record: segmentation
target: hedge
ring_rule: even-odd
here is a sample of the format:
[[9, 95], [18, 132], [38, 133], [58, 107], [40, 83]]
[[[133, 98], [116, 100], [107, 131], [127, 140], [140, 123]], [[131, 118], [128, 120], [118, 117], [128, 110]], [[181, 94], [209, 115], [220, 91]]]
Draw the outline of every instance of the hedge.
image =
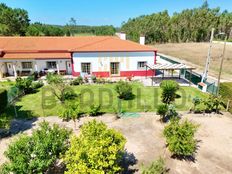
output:
[[220, 91], [219, 92], [222, 97], [224, 101], [225, 105], [227, 104], [228, 100], [231, 100], [230, 105], [229, 112], [232, 113], [232, 82], [224, 82], [226, 83], [221, 83], [220, 87]]
[[0, 89], [0, 113], [4, 112], [5, 109], [8, 103], [7, 90], [3, 89]]

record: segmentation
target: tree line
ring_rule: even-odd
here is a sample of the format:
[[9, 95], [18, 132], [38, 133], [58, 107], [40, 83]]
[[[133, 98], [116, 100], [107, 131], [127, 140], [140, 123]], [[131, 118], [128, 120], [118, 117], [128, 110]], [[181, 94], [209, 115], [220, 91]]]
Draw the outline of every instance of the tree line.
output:
[[229, 37], [232, 33], [231, 34], [232, 24], [232, 13], [227, 11], [220, 12], [220, 8], [215, 8], [211, 9], [206, 1], [201, 7], [192, 9], [186, 9], [179, 13], [175, 13], [171, 16], [169, 15], [167, 10], [149, 15], [144, 15], [136, 18], [130, 19], [122, 24], [121, 30], [127, 33], [127, 38], [134, 41], [138, 41], [140, 35], [146, 35], [146, 43], [155, 43], [178, 42], [201, 42], [208, 41], [210, 37], [210, 30], [215, 27], [216, 33], [223, 32]]
[[67, 24], [63, 26], [55, 25], [43, 24], [38, 22], [32, 23], [30, 23], [30, 21], [28, 13], [26, 10], [18, 8], [13, 8], [9, 7], [3, 3], [0, 3], [0, 36], [73, 36], [82, 34], [91, 35], [114, 35], [116, 31], [114, 27], [110, 25], [106, 26], [80, 26], [76, 24], [76, 20], [72, 17], [70, 20]]

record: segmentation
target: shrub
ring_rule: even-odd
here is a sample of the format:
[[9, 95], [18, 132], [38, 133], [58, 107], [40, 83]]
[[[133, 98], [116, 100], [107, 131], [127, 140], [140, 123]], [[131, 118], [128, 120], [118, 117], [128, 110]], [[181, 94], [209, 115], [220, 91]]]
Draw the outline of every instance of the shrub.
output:
[[159, 159], [153, 162], [152, 163], [151, 165], [147, 167], [142, 169], [142, 174], [166, 174], [167, 172], [167, 170], [165, 166], [165, 162], [163, 158], [160, 157]]
[[221, 96], [210, 95], [209, 98], [204, 101], [204, 105], [206, 106], [206, 112], [211, 112], [215, 111], [216, 113], [220, 113], [219, 112], [221, 108], [222, 105], [223, 107], [223, 101], [221, 97]]
[[48, 73], [46, 76], [46, 81], [47, 79], [48, 84], [56, 84], [63, 83], [63, 79], [62, 76], [52, 73]]
[[29, 94], [34, 92], [35, 91], [32, 85], [33, 79], [30, 77], [24, 79], [20, 77], [19, 76], [16, 80], [16, 87], [25, 94]]
[[160, 115], [160, 120], [165, 121], [165, 118], [168, 111], [168, 106], [165, 104], [160, 104], [162, 105], [158, 105], [157, 112], [158, 115]]
[[89, 115], [92, 116], [96, 116], [100, 114], [101, 112], [100, 113], [101, 108], [101, 105], [100, 104], [96, 105], [94, 105], [94, 104], [90, 106]]
[[193, 155], [196, 150], [197, 146], [197, 142], [194, 137], [196, 131], [198, 126], [186, 120], [182, 123], [177, 119], [173, 119], [165, 128], [163, 133], [166, 139], [167, 144], [168, 148], [173, 155], [177, 157], [186, 157], [193, 156]]
[[92, 75], [91, 78], [92, 82], [95, 83], [97, 82], [97, 80], [96, 76]]
[[176, 118], [179, 114], [178, 114], [174, 105], [171, 104], [169, 105], [168, 106], [167, 118], [170, 119]]
[[37, 89], [43, 87], [44, 84], [43, 81], [40, 80], [40, 81], [32, 83], [32, 87], [33, 89]]
[[81, 128], [80, 132], [79, 137], [73, 136], [71, 140], [71, 146], [65, 155], [64, 160], [66, 164], [67, 168], [66, 174], [75, 174], [84, 173], [88, 174], [95, 173], [119, 173], [122, 171], [122, 167], [120, 165], [123, 157], [123, 153], [126, 140], [121, 133], [118, 132], [113, 129], [109, 129], [104, 123], [94, 120], [84, 124]]
[[71, 100], [75, 99], [78, 95], [71, 89], [69, 85], [66, 84], [63, 78], [59, 75], [49, 73], [47, 76], [47, 80], [51, 87], [51, 88], [53, 95], [55, 95], [60, 102], [63, 103], [66, 101], [64, 100]]
[[19, 173], [23, 174], [34, 173], [45, 173], [49, 168], [53, 166], [56, 160], [60, 158], [60, 155], [64, 154], [68, 147], [68, 142], [70, 131], [69, 131], [54, 124], [51, 128], [47, 122], [42, 122], [37, 130], [33, 131], [32, 136], [22, 135], [12, 143], [9, 145], [8, 149], [5, 154], [9, 161], [8, 163], [4, 164], [4, 169], [10, 173]]
[[170, 80], [165, 80], [161, 82], [160, 86], [162, 89], [162, 102], [166, 104], [171, 104], [169, 103], [174, 102], [177, 95], [176, 93], [179, 88], [179, 84], [177, 82]]
[[80, 76], [79, 76], [71, 82], [72, 83], [70, 84], [75, 86], [83, 84], [83, 78]]
[[192, 100], [193, 105], [193, 109], [195, 112], [196, 106], [197, 106], [201, 103], [201, 99], [200, 98], [196, 96], [196, 98], [195, 96]]
[[118, 94], [118, 98], [126, 100], [131, 99], [133, 96], [132, 89], [132, 85], [127, 82], [121, 81], [119, 81], [116, 85], [115, 89]]
[[78, 121], [81, 116], [80, 107], [79, 109], [79, 104], [77, 102], [73, 101], [66, 101], [62, 108], [61, 113], [60, 111], [59, 118], [60, 116], [63, 120], [67, 121], [72, 120], [74, 121], [74, 127], [76, 130], [76, 121], [77, 119]]
[[11, 120], [9, 116], [8, 117], [5, 113], [1, 115], [0, 116], [0, 129], [9, 129], [10, 127]]
[[7, 91], [4, 89], [0, 89], [0, 113], [4, 112], [5, 109], [8, 104], [8, 98]]

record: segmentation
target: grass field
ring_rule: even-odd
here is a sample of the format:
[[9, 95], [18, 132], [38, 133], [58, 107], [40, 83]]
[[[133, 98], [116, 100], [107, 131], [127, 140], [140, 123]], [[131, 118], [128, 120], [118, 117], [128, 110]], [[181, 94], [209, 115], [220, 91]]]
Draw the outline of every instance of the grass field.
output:
[[[157, 48], [159, 53], [161, 53], [175, 57], [185, 61], [184, 63], [192, 65], [197, 68], [199, 72], [203, 72], [203, 71], [205, 64], [209, 46], [209, 43], [169, 43], [167, 44], [157, 44], [156, 43], [155, 48]], [[220, 64], [220, 55], [222, 55], [223, 48], [223, 44], [218, 44], [214, 43], [212, 49], [212, 59], [211, 61], [209, 74], [215, 77], [217, 77]], [[223, 68], [223, 71], [222, 78], [226, 80], [232, 80], [232, 45], [227, 45], [226, 50]]]
[[[102, 112], [111, 113], [117, 112], [119, 107], [122, 110], [120, 111], [133, 112], [137, 112], [156, 111], [157, 105], [160, 104], [161, 89], [152, 87], [145, 87], [140, 84], [136, 83], [133, 86], [133, 93], [135, 94], [135, 98], [131, 100], [126, 101], [122, 101], [120, 106], [120, 102], [117, 97], [117, 94], [114, 89], [115, 84], [94, 85], [86, 85], [76, 86], [72, 89], [78, 94], [82, 94], [79, 98], [81, 101], [81, 108], [83, 112], [88, 112], [90, 104], [102, 104]], [[26, 117], [31, 115], [36, 116], [54, 116], [58, 114], [60, 110], [61, 106], [60, 102], [52, 95], [48, 87], [43, 87], [37, 93], [24, 96], [21, 100], [16, 103], [16, 108], [19, 117]], [[192, 104], [192, 97], [198, 96], [203, 98], [207, 95], [192, 87], [181, 87], [178, 93], [181, 97], [176, 100], [176, 106], [178, 110], [189, 110]], [[14, 114], [14, 108], [10, 108], [8, 111], [9, 114]]]
[[10, 81], [3, 81], [5, 82], [0, 82], [0, 89], [4, 89], [8, 90], [9, 89], [16, 84], [14, 83], [16, 82]]

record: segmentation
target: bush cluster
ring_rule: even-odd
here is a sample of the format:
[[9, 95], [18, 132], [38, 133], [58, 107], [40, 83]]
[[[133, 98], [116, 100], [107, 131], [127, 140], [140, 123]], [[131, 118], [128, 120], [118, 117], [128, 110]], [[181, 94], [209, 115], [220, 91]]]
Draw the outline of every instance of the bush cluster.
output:
[[61, 157], [61, 155], [65, 153], [68, 148], [68, 142], [69, 136], [71, 132], [63, 128], [61, 128], [57, 125], [49, 126], [48, 122], [42, 122], [37, 130], [33, 131], [32, 136], [22, 135], [12, 143], [9, 145], [8, 149], [5, 154], [9, 161], [4, 166], [4, 170], [10, 173], [20, 173], [24, 174], [31, 173], [44, 173], [51, 167], [53, 167], [55, 161]]
[[16, 79], [16, 83], [15, 86], [21, 91], [25, 94], [29, 94], [35, 92], [37, 91], [35, 90], [43, 86], [44, 85], [42, 81], [34, 82], [33, 83], [33, 78], [34, 77], [30, 76], [26, 78], [23, 78], [19, 77]]
[[71, 146], [65, 155], [64, 160], [66, 164], [67, 168], [66, 174], [75, 174], [84, 173], [88, 174], [95, 173], [119, 173], [123, 170], [120, 164], [122, 160], [123, 156], [124, 148], [126, 141], [122, 134], [118, 132], [113, 129], [109, 129], [104, 123], [94, 120], [84, 124], [81, 128], [80, 133], [78, 137], [74, 136], [71, 140]]
[[214, 112], [219, 113], [222, 107], [224, 107], [223, 100], [221, 96], [210, 95], [208, 98], [204, 99], [202, 99], [198, 97], [193, 98], [192, 102], [193, 104], [193, 108], [192, 106], [191, 111], [194, 111], [194, 113], [200, 113], [204, 112], [209, 113]]
[[127, 82], [123, 81], [120, 81], [116, 84], [115, 89], [118, 94], [118, 98], [121, 99], [128, 100], [133, 98], [132, 85]]
[[167, 144], [168, 148], [173, 155], [177, 157], [186, 157], [193, 156], [193, 155], [196, 150], [197, 146], [197, 142], [194, 137], [195, 134], [198, 126], [186, 120], [183, 122], [182, 122], [178, 119], [172, 119], [170, 123], [165, 127], [164, 132], [163, 132], [166, 139]]
[[152, 162], [151, 165], [142, 169], [142, 174], [165, 174], [167, 173], [167, 169], [166, 168], [164, 159], [160, 157], [158, 160]]
[[176, 92], [179, 90], [179, 84], [175, 81], [169, 80], [165, 80], [161, 82], [160, 86], [162, 90], [162, 102], [166, 104], [169, 104], [175, 101], [175, 99], [177, 96]]

